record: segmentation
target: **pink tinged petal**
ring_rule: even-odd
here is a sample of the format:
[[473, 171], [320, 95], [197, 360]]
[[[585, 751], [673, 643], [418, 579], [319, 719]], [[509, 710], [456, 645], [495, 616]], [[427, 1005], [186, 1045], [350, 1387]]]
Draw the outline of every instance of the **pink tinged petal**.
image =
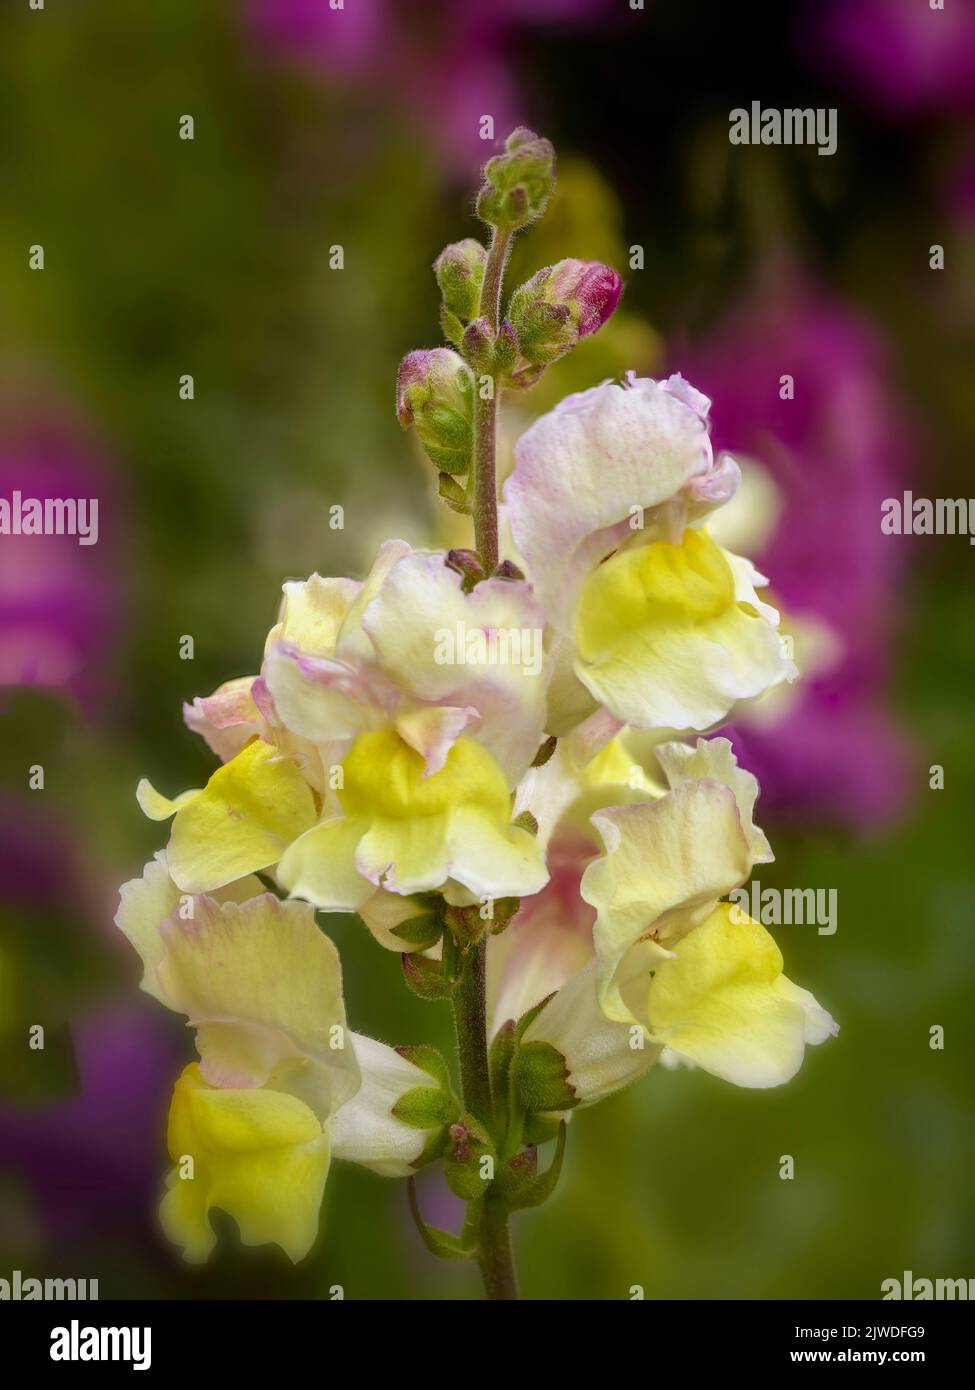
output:
[[708, 510], [722, 505], [730, 500], [736, 493], [741, 480], [741, 470], [736, 461], [729, 455], [722, 454], [712, 469], [691, 480], [687, 486], [686, 491], [691, 504], [699, 504], [699, 510]]
[[538, 894], [525, 898], [506, 931], [488, 943], [488, 991], [493, 1033], [508, 1019], [516, 1019], [564, 985], [569, 978], [593, 959], [592, 929], [596, 911], [582, 899], [579, 890], [583, 870], [600, 850], [594, 838], [573, 830], [559, 830], [548, 847], [547, 865], [551, 878]]
[[223, 683], [210, 697], [198, 697], [183, 706], [184, 721], [189, 729], [202, 737], [213, 752], [225, 762], [236, 755], [252, 735], [259, 734], [261, 712], [251, 691], [255, 682], [253, 677], [242, 677]]
[[662, 504], [677, 496], [690, 480], [712, 470], [712, 453], [704, 414], [707, 400], [680, 378], [664, 382], [630, 376], [625, 387], [609, 383], [570, 397], [531, 426], [516, 445], [516, 467], [504, 488], [505, 507], [515, 541], [528, 566], [530, 577], [555, 627], [568, 633], [574, 599], [587, 573], [632, 532], [634, 515]]
[[430, 708], [418, 708], [399, 714], [395, 720], [395, 728], [405, 742], [425, 759], [424, 778], [443, 769], [452, 744], [465, 730], [479, 721], [480, 717], [476, 708], [434, 707]]
[[544, 611], [525, 582], [495, 579], [482, 582], [470, 594], [463, 592], [461, 575], [446, 565], [444, 553], [416, 551], [400, 560], [390, 571], [382, 587], [363, 614], [363, 624], [386, 676], [416, 701], [477, 711], [480, 717], [476, 740], [490, 750], [514, 784], [528, 767], [540, 744], [544, 725], [547, 675], [543, 655]]

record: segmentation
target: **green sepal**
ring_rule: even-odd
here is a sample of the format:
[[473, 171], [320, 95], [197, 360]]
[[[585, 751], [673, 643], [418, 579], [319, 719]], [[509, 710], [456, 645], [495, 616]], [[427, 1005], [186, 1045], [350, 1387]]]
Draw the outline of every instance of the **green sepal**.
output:
[[463, 339], [464, 325], [460, 318], [445, 307], [441, 306], [440, 323], [443, 334], [455, 347], [460, 348]]
[[556, 1138], [562, 1119], [557, 1113], [536, 1112], [526, 1114], [523, 1126], [523, 1138], [525, 1143], [537, 1147]]
[[395, 1048], [396, 1052], [435, 1079], [440, 1087], [449, 1092], [451, 1088], [451, 1079], [449, 1069], [445, 1060], [438, 1050], [429, 1044], [401, 1045]]
[[[444, 1158], [444, 1174], [449, 1187], [456, 1195], [469, 1202], [477, 1200], [482, 1197], [497, 1171], [497, 1154], [492, 1140], [486, 1129], [472, 1115], [466, 1114], [450, 1126], [448, 1146]], [[482, 1160], [490, 1155], [492, 1178], [482, 1177], [481, 1166]]]
[[550, 1000], [554, 997], [555, 991], [553, 991], [524, 1013], [517, 1021], [515, 1036], [515, 1041], [519, 1042], [531, 1024], [538, 1016]]
[[530, 365], [510, 374], [507, 379], [507, 383], [512, 389], [526, 390], [538, 383], [546, 369], [544, 365]]
[[506, 1127], [510, 1068], [515, 1049], [515, 1020], [507, 1020], [497, 1031], [491, 1043], [489, 1051], [489, 1070], [491, 1090], [495, 1100], [495, 1117], [496, 1129], [498, 1133]]
[[424, 913], [408, 919], [392, 929], [392, 934], [414, 950], [427, 950], [439, 941], [443, 931], [443, 917], [436, 913]]
[[459, 1237], [443, 1230], [427, 1225], [420, 1213], [414, 1178], [408, 1178], [407, 1185], [409, 1207], [415, 1225], [427, 1249], [437, 1257], [445, 1259], [475, 1259], [478, 1253], [476, 1245], [468, 1243], [463, 1236]]
[[554, 736], [549, 736], [540, 746], [532, 762], [531, 766], [535, 768], [544, 766], [552, 757], [557, 747], [558, 739]]
[[514, 368], [519, 359], [520, 349], [517, 334], [512, 324], [506, 318], [501, 324], [495, 341], [494, 358], [494, 365], [497, 372], [504, 377]]
[[439, 497], [454, 511], [460, 514], [468, 514], [470, 510], [466, 491], [455, 479], [450, 473], [440, 472], [438, 482]]
[[457, 1112], [457, 1106], [452, 1096], [438, 1087], [418, 1086], [404, 1093], [393, 1106], [391, 1112], [395, 1119], [412, 1128], [423, 1130], [440, 1129], [453, 1120]]
[[520, 1043], [512, 1064], [512, 1078], [521, 1103], [527, 1111], [561, 1111], [577, 1106], [578, 1099], [569, 1081], [569, 1075], [564, 1056], [551, 1043], [537, 1040], [526, 1043]]
[[505, 1173], [500, 1182], [508, 1207], [514, 1210], [541, 1205], [552, 1195], [559, 1180], [565, 1152], [567, 1127], [563, 1119], [558, 1129], [556, 1150], [549, 1168], [542, 1174], [537, 1173], [537, 1151], [533, 1146], [514, 1157], [506, 1167]]
[[449, 1139], [448, 1126], [445, 1125], [438, 1129], [430, 1132], [419, 1155], [410, 1163], [410, 1167], [417, 1171], [434, 1162], [438, 1162], [442, 1159]]
[[416, 953], [404, 953], [401, 958], [405, 982], [412, 992], [422, 999], [442, 999], [449, 998], [456, 986], [456, 981], [445, 974], [442, 962]]
[[[490, 920], [490, 930], [492, 934], [499, 934], [510, 922], [520, 907], [520, 898], [511, 896], [494, 899], [492, 907], [492, 916]], [[511, 823], [518, 826], [521, 819], [517, 818]]]

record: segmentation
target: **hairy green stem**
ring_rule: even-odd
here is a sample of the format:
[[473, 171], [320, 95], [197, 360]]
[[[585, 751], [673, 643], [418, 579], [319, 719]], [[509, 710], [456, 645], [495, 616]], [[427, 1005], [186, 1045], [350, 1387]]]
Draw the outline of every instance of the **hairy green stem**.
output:
[[[496, 462], [496, 438], [500, 392], [495, 380], [489, 399], [483, 399], [479, 383], [475, 398], [473, 473], [474, 489], [472, 513], [475, 535], [475, 545], [486, 573], [491, 575], [499, 563]], [[496, 228], [490, 245], [481, 293], [480, 310], [496, 333], [499, 325], [502, 286], [512, 239], [511, 232]]]
[[511, 1247], [506, 1206], [489, 1194], [485, 1201], [481, 1219], [480, 1242], [481, 1253], [479, 1263], [487, 1297], [496, 1301], [509, 1301], [519, 1299], [518, 1288]]
[[[454, 1018], [465, 1108], [487, 1128], [492, 1124], [492, 1104], [487, 1045], [485, 969], [486, 961], [486, 938], [482, 938], [465, 959], [459, 982], [453, 994]], [[487, 1298], [494, 1300], [510, 1300], [518, 1297], [508, 1226], [508, 1215], [504, 1202], [489, 1191], [484, 1201], [478, 1230], [479, 1262]]]
[[488, 255], [482, 285], [480, 304], [480, 314], [487, 318], [493, 331], [497, 332], [500, 321], [500, 309], [502, 286], [512, 241], [512, 232], [495, 227]]
[[463, 961], [460, 978], [453, 994], [454, 1018], [464, 1103], [466, 1109], [487, 1127], [491, 1121], [491, 1095], [487, 1046], [485, 967], [486, 961], [485, 941], [483, 937]]
[[499, 542], [496, 497], [496, 476], [495, 461], [498, 402], [495, 395], [486, 401], [478, 395], [475, 401], [474, 476], [475, 481], [472, 514], [475, 536], [475, 546], [486, 574], [490, 576], [499, 565]]
[[[489, 1130], [492, 1125], [492, 1099], [489, 1068], [486, 1009], [486, 937], [482, 937], [464, 959], [460, 979], [453, 996], [454, 1016], [465, 1108]], [[499, 563], [498, 511], [496, 468], [496, 441], [500, 391], [494, 381], [488, 399], [483, 398], [480, 381], [475, 398], [472, 513], [476, 548], [486, 575], [492, 574]], [[480, 1268], [487, 1297], [493, 1300], [517, 1299], [518, 1295], [509, 1235], [507, 1208], [501, 1196], [488, 1189], [480, 1216], [478, 1238]], [[502, 286], [513, 234], [507, 230], [496, 229], [489, 249], [479, 309], [496, 334], [499, 325]]]

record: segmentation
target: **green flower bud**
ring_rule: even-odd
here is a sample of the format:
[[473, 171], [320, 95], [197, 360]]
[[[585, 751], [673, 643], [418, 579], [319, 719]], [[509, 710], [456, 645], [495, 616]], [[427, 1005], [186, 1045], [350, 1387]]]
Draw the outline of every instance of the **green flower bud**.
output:
[[466, 360], [476, 372], [490, 371], [494, 364], [495, 335], [487, 318], [482, 316], [470, 323], [463, 334], [462, 349]]
[[580, 340], [596, 332], [615, 310], [622, 290], [622, 280], [613, 269], [601, 263], [567, 259], [539, 271], [514, 292], [509, 307], [508, 316], [516, 332], [522, 356], [531, 366], [546, 366], [565, 354]]
[[466, 323], [478, 313], [487, 255], [485, 247], [474, 239], [470, 238], [446, 246], [434, 264], [435, 276], [442, 295], [445, 311]]
[[398, 418], [404, 428], [414, 425], [428, 458], [441, 470], [449, 474], [464, 474], [470, 469], [472, 455], [474, 380], [469, 368], [458, 354], [447, 348], [411, 351], [402, 361], [398, 372], [396, 405]]
[[488, 224], [507, 230], [515, 230], [537, 219], [544, 211], [555, 185], [555, 152], [550, 142], [520, 127], [507, 138], [504, 152], [488, 161], [484, 169], [484, 183], [478, 195], [476, 209], [478, 216]]

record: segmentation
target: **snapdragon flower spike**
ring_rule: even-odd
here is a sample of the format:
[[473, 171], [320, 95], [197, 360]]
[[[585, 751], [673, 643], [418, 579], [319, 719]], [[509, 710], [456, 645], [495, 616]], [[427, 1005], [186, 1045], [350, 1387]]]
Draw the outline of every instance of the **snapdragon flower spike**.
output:
[[547, 732], [565, 734], [602, 705], [617, 721], [651, 729], [703, 730], [721, 721], [739, 700], [753, 699], [796, 673], [777, 630], [778, 613], [759, 599], [755, 587], [766, 582], [748, 562], [712, 542], [700, 521], [735, 492], [741, 474], [731, 458], [713, 459], [706, 423], [710, 402], [678, 376], [659, 382], [630, 375], [623, 386], [609, 383], [568, 398], [533, 425], [517, 443], [517, 466], [505, 486], [505, 509], [518, 548], [554, 631], [550, 646], [554, 670]]
[[413, 426], [428, 457], [438, 469], [451, 475], [464, 474], [469, 471], [472, 456], [474, 381], [469, 367], [457, 353], [447, 348], [414, 350], [400, 362], [397, 379], [396, 406], [398, 421], [404, 429]]
[[205, 1259], [215, 1243], [208, 1212], [216, 1205], [235, 1217], [245, 1244], [278, 1243], [293, 1260], [301, 1259], [315, 1239], [322, 1195], [332, 1153], [390, 1175], [407, 1175], [425, 1147], [429, 1133], [399, 1121], [392, 1112], [401, 1096], [430, 1083], [428, 1075], [384, 1045], [347, 1031], [338, 954], [304, 903], [282, 903], [253, 879], [242, 880], [217, 897], [181, 895], [170, 877], [165, 856], [157, 855], [140, 878], [123, 886], [117, 924], [136, 948], [144, 964], [143, 988], [170, 1009], [185, 1014], [194, 1030], [201, 1061], [186, 1068], [176, 1084], [169, 1120], [169, 1150], [174, 1163], [161, 1211], [164, 1229], [191, 1262]]
[[507, 316], [515, 331], [521, 356], [532, 366], [546, 366], [565, 354], [581, 340], [597, 331], [616, 310], [622, 290], [622, 280], [615, 270], [601, 263], [567, 259], [541, 270], [513, 293]]

